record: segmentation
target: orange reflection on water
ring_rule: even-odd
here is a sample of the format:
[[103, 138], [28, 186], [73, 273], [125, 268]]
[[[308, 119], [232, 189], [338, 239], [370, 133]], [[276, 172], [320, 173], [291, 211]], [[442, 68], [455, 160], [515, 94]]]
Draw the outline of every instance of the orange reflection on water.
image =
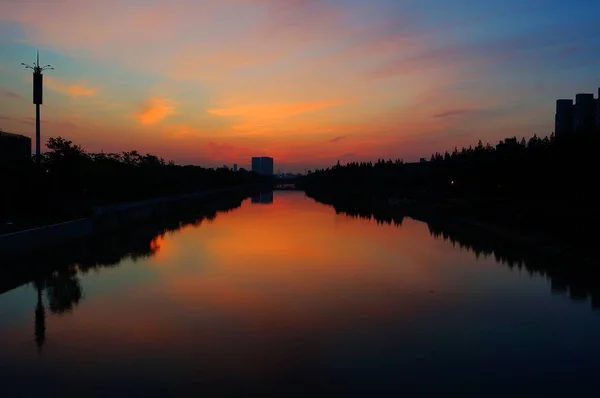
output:
[[87, 278], [84, 282], [104, 287], [99, 293], [90, 292], [72, 315], [47, 320], [47, 351], [53, 350], [51, 341], [68, 341], [75, 355], [109, 363], [116, 358], [137, 357], [146, 351], [166, 362], [174, 360], [186, 362], [185, 372], [199, 372], [208, 377], [221, 379], [230, 375], [254, 377], [258, 374], [276, 374], [320, 360], [320, 347], [334, 343], [338, 335], [352, 331], [386, 329], [385, 325], [405, 322], [432, 306], [443, 307], [453, 301], [449, 295], [431, 295], [432, 291], [439, 290], [441, 274], [435, 267], [443, 262], [445, 244], [431, 239], [426, 225], [406, 218], [401, 228], [335, 214], [333, 208], [316, 203], [299, 192], [276, 192], [273, 204], [254, 204], [249, 200], [233, 212], [218, 215], [214, 221], [188, 226], [176, 232], [157, 236], [150, 245], [156, 255], [131, 263], [125, 259], [120, 267]]
[[345, 323], [365, 322], [365, 318], [381, 318], [404, 311], [418, 311], [417, 295], [427, 295], [437, 284], [429, 265], [437, 254], [423, 246], [432, 242], [426, 226], [411, 220], [404, 221], [410, 226], [406, 229], [378, 224], [374, 221], [350, 219], [343, 215], [336, 215], [332, 208], [318, 204], [297, 192], [278, 192], [272, 205], [256, 205], [246, 202], [240, 210], [218, 218], [212, 225], [191, 229], [169, 238], [163, 243], [170, 255], [153, 258], [150, 262], [170, 263], [169, 271], [162, 275], [163, 293], [182, 307], [199, 308], [231, 317], [251, 328], [264, 331], [285, 329], [287, 333], [311, 333]]
[[150, 249], [151, 253], [155, 254], [155, 255], [159, 253], [161, 249], [163, 241], [164, 241], [164, 234], [160, 234], [151, 240], [150, 245]]

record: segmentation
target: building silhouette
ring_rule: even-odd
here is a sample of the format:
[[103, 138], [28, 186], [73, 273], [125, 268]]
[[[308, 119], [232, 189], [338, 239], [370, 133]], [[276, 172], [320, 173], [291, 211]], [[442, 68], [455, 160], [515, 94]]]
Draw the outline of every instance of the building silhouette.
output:
[[560, 99], [556, 101], [555, 128], [555, 135], [558, 137], [572, 134], [574, 125], [573, 110], [573, 100], [569, 99]]
[[588, 133], [594, 131], [596, 116], [596, 101], [593, 93], [587, 94], [577, 94], [574, 109], [574, 132], [577, 134]]
[[259, 157], [253, 157], [251, 160], [251, 169], [254, 173], [255, 172], [259, 173], [261, 168], [261, 158]]
[[598, 90], [598, 98], [596, 101], [596, 130], [599, 134], [600, 132], [600, 87]]
[[0, 131], [0, 162], [9, 162], [31, 158], [32, 151], [31, 148], [31, 138], [22, 135], [9, 133]]
[[233, 171], [236, 172], [238, 171], [238, 166], [237, 164], [233, 164]]
[[575, 134], [586, 134], [600, 130], [600, 87], [598, 90], [598, 99], [595, 99], [593, 93], [578, 93], [575, 98], [575, 103], [570, 99], [560, 99], [556, 101], [555, 128], [555, 136], [560, 137]]
[[274, 162], [273, 158], [267, 157], [253, 157], [251, 163], [252, 167], [252, 171], [262, 175], [273, 176], [274, 172]]

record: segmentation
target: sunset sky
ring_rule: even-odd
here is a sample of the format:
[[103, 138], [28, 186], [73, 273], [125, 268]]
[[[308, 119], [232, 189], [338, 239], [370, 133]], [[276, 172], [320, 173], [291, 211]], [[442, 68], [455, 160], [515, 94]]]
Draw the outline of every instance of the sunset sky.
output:
[[297, 171], [351, 161], [401, 157], [409, 162], [457, 146], [476, 144], [479, 139], [493, 143], [507, 136], [547, 135], [553, 128], [555, 99], [572, 98], [579, 92], [597, 92], [600, 85], [600, 2], [594, 0], [121, 0], [0, 0], [0, 129], [35, 137], [34, 106], [31, 102], [31, 74], [19, 64], [33, 62], [38, 48], [42, 64], [51, 64], [57, 70], [45, 73], [42, 138], [61, 135], [84, 146], [85, 150], [115, 152], [137, 149], [183, 164], [249, 166], [251, 156], [274, 156], [276, 170]]

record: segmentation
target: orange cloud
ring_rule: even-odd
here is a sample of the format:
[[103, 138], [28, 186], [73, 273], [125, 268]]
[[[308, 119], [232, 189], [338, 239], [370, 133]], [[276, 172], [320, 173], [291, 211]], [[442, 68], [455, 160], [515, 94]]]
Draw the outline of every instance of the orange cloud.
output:
[[270, 129], [281, 127], [281, 124], [287, 119], [303, 114], [337, 106], [335, 102], [309, 102], [305, 103], [274, 104], [268, 105], [241, 105], [223, 108], [208, 109], [207, 112], [213, 115], [223, 117], [232, 117], [240, 120], [240, 122], [232, 128], [239, 130], [245, 130], [264, 131]]
[[52, 90], [72, 97], [87, 97], [96, 96], [98, 92], [96, 88], [88, 86], [84, 83], [70, 83], [58, 80], [55, 78], [50, 77], [46, 77], [45, 82], [46, 86]]
[[227, 108], [215, 109], [209, 109], [208, 112], [215, 115], [222, 116], [235, 116], [251, 118], [259, 117], [260, 118], [284, 118], [312, 111], [328, 108], [335, 105], [332, 103], [324, 103], [318, 102], [316, 103], [284, 104], [268, 105], [249, 105], [235, 106]]
[[176, 113], [176, 109], [173, 103], [170, 99], [160, 98], [152, 98], [147, 101], [145, 108], [137, 115], [139, 122], [146, 125], [150, 125], [158, 123], [167, 117]]

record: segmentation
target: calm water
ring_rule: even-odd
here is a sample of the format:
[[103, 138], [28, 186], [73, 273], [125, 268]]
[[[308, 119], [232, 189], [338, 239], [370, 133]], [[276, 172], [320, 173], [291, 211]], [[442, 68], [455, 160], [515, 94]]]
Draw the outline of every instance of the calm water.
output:
[[[559, 267], [525, 252], [526, 260], [502, 242], [478, 239], [477, 247], [448, 232], [408, 218], [389, 224], [343, 215], [296, 192], [277, 192], [246, 200], [240, 208], [189, 223], [164, 234], [147, 234], [106, 245], [117, 252], [108, 260], [105, 247], [95, 260], [92, 252], [79, 264], [35, 276], [35, 280], [0, 295], [0, 396], [221, 396], [229, 393], [247, 396], [286, 396], [319, 391], [348, 396], [353, 392], [407, 393], [408, 397], [438, 393], [449, 396], [551, 396], [598, 391], [600, 384], [600, 312], [594, 310], [597, 282], [564, 264]], [[492, 256], [488, 247], [499, 247]]]

